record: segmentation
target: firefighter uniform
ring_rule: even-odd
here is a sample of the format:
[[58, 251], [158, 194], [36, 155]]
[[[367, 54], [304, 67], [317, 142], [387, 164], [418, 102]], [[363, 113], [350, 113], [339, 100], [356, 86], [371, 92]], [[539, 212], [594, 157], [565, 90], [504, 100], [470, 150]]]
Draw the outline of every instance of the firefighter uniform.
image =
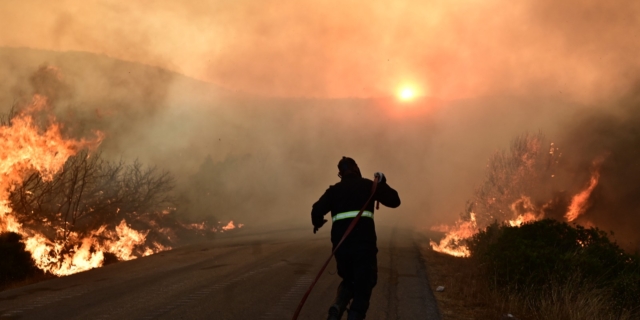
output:
[[[339, 319], [348, 303], [352, 299], [349, 314], [349, 319], [364, 319], [368, 308], [372, 290], [377, 282], [377, 240], [374, 221], [374, 206], [375, 200], [388, 207], [395, 208], [400, 205], [400, 200], [397, 192], [386, 183], [386, 179], [383, 174], [377, 173], [381, 178], [377, 186], [375, 194], [352, 231], [335, 253], [338, 274], [343, 280], [338, 289], [336, 301], [329, 311], [330, 315], [329, 319]], [[326, 222], [324, 218], [326, 213], [331, 212], [332, 223], [331, 238], [334, 249], [342, 238], [348, 227], [363, 206], [370, 197], [374, 181], [362, 177], [358, 168], [353, 159], [343, 157], [338, 166], [340, 171], [341, 181], [329, 187], [317, 202], [313, 205], [312, 214], [312, 222], [316, 230]]]

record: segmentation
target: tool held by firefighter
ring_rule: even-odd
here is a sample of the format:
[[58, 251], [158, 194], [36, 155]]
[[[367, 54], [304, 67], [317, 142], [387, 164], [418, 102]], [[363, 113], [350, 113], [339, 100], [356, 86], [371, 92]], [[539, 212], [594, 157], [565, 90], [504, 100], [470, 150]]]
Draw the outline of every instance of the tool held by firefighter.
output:
[[333, 247], [332, 253], [322, 267], [320, 271], [303, 297], [293, 317], [296, 320], [308, 296], [333, 256], [335, 256], [339, 276], [343, 279], [338, 287], [335, 301], [329, 308], [329, 320], [340, 320], [350, 303], [348, 320], [357, 320], [364, 319], [367, 312], [372, 291], [377, 282], [377, 250], [374, 220], [374, 202], [381, 203], [388, 207], [395, 208], [400, 205], [400, 200], [397, 192], [386, 183], [386, 177], [380, 172], [375, 173], [373, 181], [362, 177], [361, 173], [355, 161], [347, 157], [343, 157], [338, 164], [340, 182], [330, 187], [313, 206], [312, 213], [312, 221], [314, 234], [328, 221], [323, 218], [325, 214], [331, 212], [332, 220], [331, 240]]

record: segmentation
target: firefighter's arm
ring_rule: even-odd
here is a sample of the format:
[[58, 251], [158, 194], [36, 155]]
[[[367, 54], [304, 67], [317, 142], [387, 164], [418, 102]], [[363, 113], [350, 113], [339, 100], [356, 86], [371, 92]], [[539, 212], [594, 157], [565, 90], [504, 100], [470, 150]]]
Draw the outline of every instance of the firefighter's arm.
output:
[[322, 227], [327, 221], [323, 216], [330, 211], [331, 207], [331, 187], [325, 191], [325, 192], [316, 203], [314, 203], [311, 214], [312, 222], [314, 229], [314, 233], [316, 233], [318, 229]]
[[385, 206], [392, 208], [397, 208], [401, 203], [399, 196], [396, 190], [395, 190], [388, 185], [385, 180], [384, 182], [378, 184], [376, 191], [376, 200]]

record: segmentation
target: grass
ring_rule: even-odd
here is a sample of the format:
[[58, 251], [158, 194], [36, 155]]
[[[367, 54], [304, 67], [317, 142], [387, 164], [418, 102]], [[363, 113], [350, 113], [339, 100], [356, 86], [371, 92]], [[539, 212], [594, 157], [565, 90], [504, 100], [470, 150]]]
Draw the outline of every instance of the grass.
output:
[[[487, 268], [474, 258], [459, 258], [433, 251], [429, 244], [429, 239], [436, 239], [441, 235], [429, 231], [417, 239], [424, 259], [428, 278], [444, 320], [473, 319], [514, 319], [505, 317], [508, 313], [521, 320], [623, 320], [638, 319], [637, 311], [621, 310], [612, 303], [619, 293], [610, 288], [603, 288], [583, 282], [578, 274], [563, 282], [549, 281], [544, 288], [520, 288], [511, 292], [496, 285], [498, 277], [487, 273]], [[444, 292], [436, 292], [437, 286], [445, 286]]]

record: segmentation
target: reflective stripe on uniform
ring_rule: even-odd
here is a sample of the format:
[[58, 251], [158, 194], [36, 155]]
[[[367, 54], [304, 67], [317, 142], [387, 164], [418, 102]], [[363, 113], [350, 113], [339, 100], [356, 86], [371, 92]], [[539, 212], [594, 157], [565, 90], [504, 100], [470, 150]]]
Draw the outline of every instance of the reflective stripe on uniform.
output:
[[[332, 217], [332, 221], [334, 222], [338, 220], [346, 219], [350, 218], [354, 218], [357, 216], [360, 211], [351, 211], [347, 212], [344, 212], [337, 214]], [[373, 213], [369, 211], [363, 211], [361, 217], [366, 217], [373, 218]]]

